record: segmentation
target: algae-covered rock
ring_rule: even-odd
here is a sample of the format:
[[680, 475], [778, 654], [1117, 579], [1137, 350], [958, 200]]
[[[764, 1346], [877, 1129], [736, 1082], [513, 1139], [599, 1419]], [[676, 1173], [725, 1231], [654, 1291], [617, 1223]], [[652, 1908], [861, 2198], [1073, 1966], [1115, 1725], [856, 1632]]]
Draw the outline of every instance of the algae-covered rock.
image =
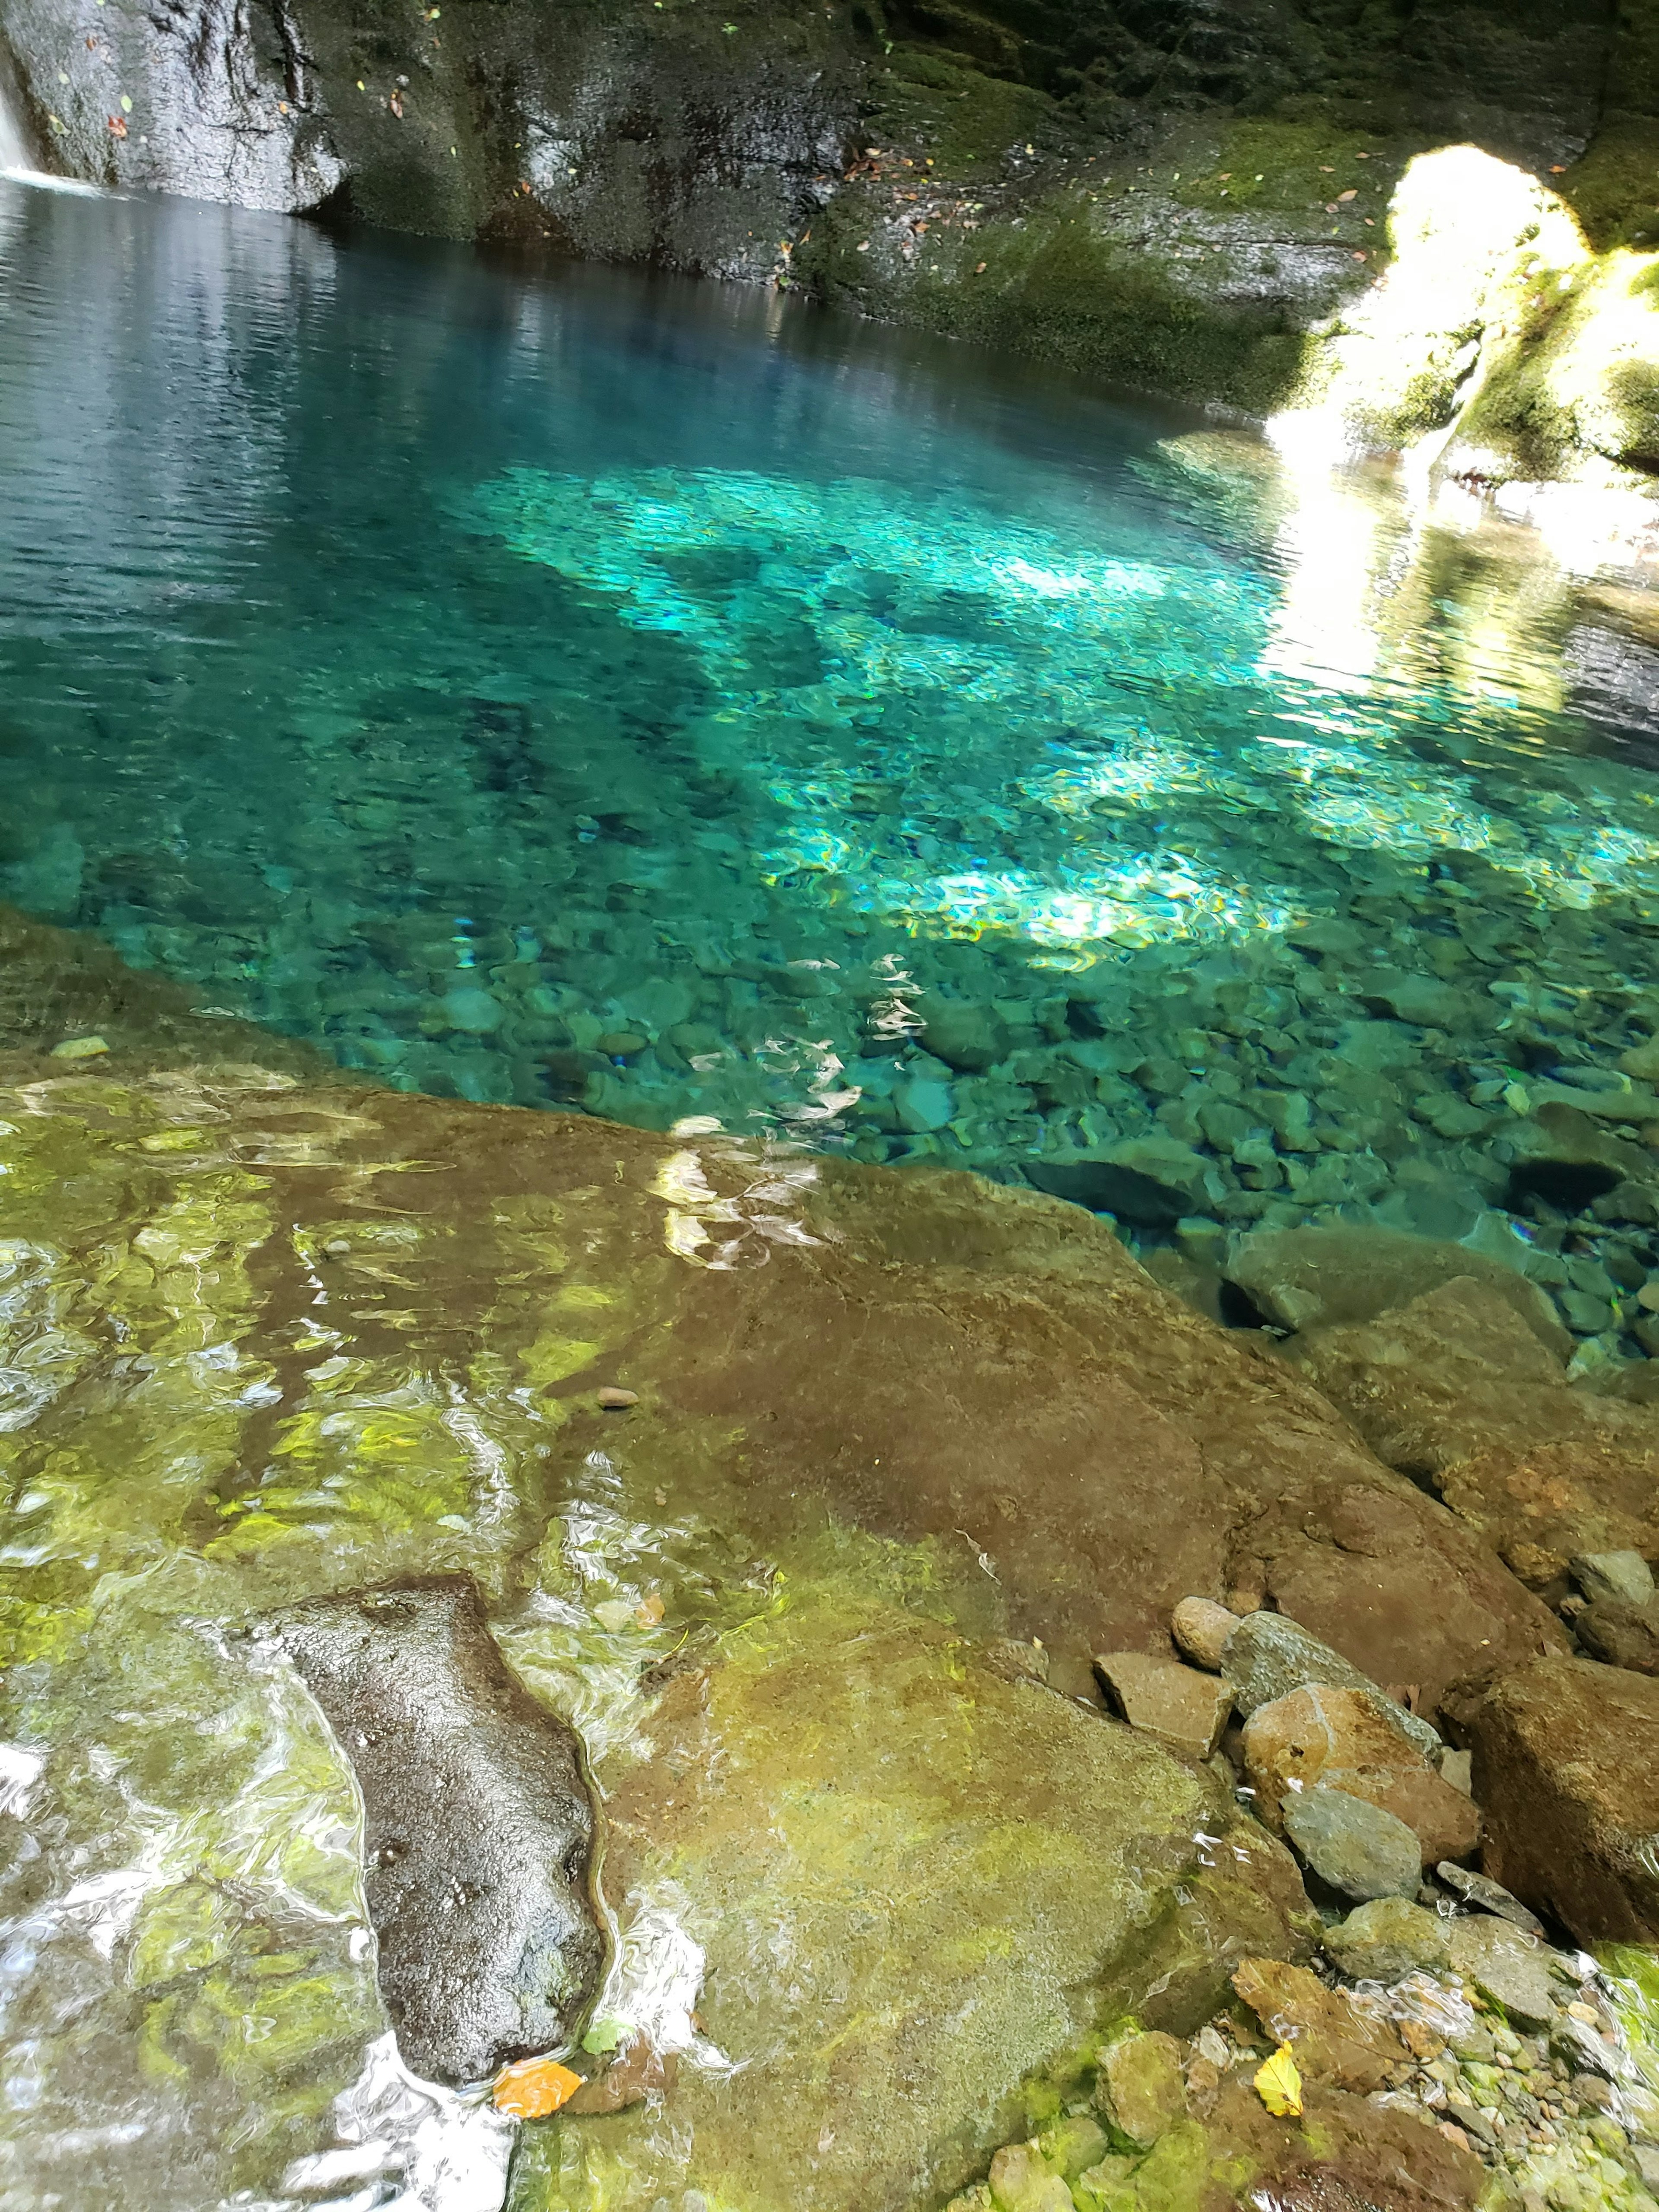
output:
[[1438, 1915], [1403, 1897], [1389, 1897], [1362, 1903], [1321, 1938], [1324, 1949], [1342, 1972], [1354, 1981], [1397, 1982], [1413, 1971], [1443, 1969], [1449, 1960], [1445, 1925]]
[[[62, 1932], [38, 1952], [40, 2126], [7, 2149], [26, 2200], [95, 2076], [146, 2129], [142, 2152], [109, 2140], [87, 2166], [88, 2191], [181, 2203], [275, 2194], [289, 2162], [328, 2154], [389, 2025], [375, 1987], [353, 1778], [298, 1676], [224, 1633], [234, 1624], [405, 1575], [471, 1574], [512, 1672], [584, 1739], [615, 1826], [603, 1877], [622, 1943], [593, 2033], [630, 2026], [680, 2061], [672, 2099], [543, 2129], [520, 2182], [548, 2195], [569, 2160], [692, 2155], [807, 2204], [891, 2202], [974, 2179], [994, 2149], [1049, 2121], [1102, 2029], [1126, 2017], [1184, 2035], [1210, 2015], [1238, 1958], [1304, 1948], [1307, 1907], [1290, 1859], [1210, 1775], [1006, 1665], [1006, 1639], [1042, 1639], [1059, 1686], [1085, 1686], [1091, 1650], [1161, 1647], [1177, 1599], [1253, 1571], [1318, 1597], [1304, 1618], [1399, 1682], [1528, 1649], [1550, 1617], [1435, 1505], [1379, 1463], [1302, 1380], [1165, 1297], [1101, 1224], [1034, 1193], [816, 1162], [800, 1154], [202, 1065], [126, 1081], [104, 1060], [55, 1072], [31, 1048], [0, 1065], [7, 1367], [18, 1380], [3, 1452], [7, 1732], [31, 1761], [19, 1908]], [[1416, 1577], [1413, 1606], [1373, 1607], [1383, 1573]], [[637, 1402], [611, 1415], [598, 1394], [621, 1379]]]
[[[1006, 1681], [944, 1626], [883, 1609], [808, 1599], [730, 1639], [711, 1662], [677, 1677], [645, 1725], [653, 1754], [600, 1762], [610, 1837], [605, 1872], [626, 1951], [631, 1931], [668, 1912], [698, 1962], [700, 2031], [664, 2124], [646, 2110], [598, 2123], [553, 2121], [527, 2137], [516, 2171], [514, 2212], [599, 2203], [620, 2212], [692, 2189], [750, 2212], [837, 2212], [849, 2202], [893, 2212], [959, 2188], [1021, 2124], [1023, 2086], [1076, 2078], [1100, 2018], [1144, 2006], [1167, 1979], [1167, 1924], [1186, 1914], [1180, 1893], [1205, 1881], [1211, 1836], [1229, 1819], [1219, 1788], [1139, 1737], [1030, 1683]], [[1042, 2204], [1053, 2168], [1036, 2150], [1006, 2154], [991, 2185], [998, 2203]], [[1230, 1826], [1226, 1856], [1245, 1884], [1269, 1880], [1269, 1839], [1249, 1826]]]
[[1112, 2043], [1100, 2057], [1096, 2097], [1120, 2145], [1138, 2150], [1148, 2149], [1186, 2116], [1187, 2102], [1180, 2045], [1167, 2033], [1133, 2033]]

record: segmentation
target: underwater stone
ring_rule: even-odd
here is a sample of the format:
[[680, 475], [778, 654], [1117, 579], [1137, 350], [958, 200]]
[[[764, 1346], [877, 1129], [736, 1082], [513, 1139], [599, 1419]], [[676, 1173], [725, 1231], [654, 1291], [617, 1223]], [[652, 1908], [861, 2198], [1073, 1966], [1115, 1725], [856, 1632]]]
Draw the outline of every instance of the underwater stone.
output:
[[1455, 1917], [1449, 1925], [1448, 1937], [1453, 1965], [1522, 2029], [1547, 2027], [1555, 2015], [1559, 1994], [1551, 1972], [1558, 1955], [1540, 1941], [1503, 1920], [1483, 1915]]
[[1262, 1229], [1240, 1236], [1233, 1245], [1224, 1273], [1269, 1322], [1297, 1332], [1368, 1321], [1457, 1279], [1475, 1281], [1507, 1303], [1564, 1364], [1572, 1346], [1549, 1297], [1516, 1268], [1463, 1245], [1367, 1225], [1342, 1224], [1286, 1230]]
[[1210, 1674], [1203, 1674], [1178, 1662], [1137, 1652], [1121, 1652], [1097, 1656], [1094, 1664], [1100, 1679], [1130, 1726], [1154, 1736], [1188, 1755], [1204, 1759], [1214, 1751], [1233, 1705], [1231, 1686]]
[[1582, 1942], [1659, 1941], [1659, 1886], [1651, 1838], [1659, 1832], [1659, 1680], [1587, 1660], [1553, 1655], [1534, 1659], [1486, 1688], [1472, 1689], [1448, 1703], [1459, 1733], [1472, 1747], [1486, 1832], [1485, 1870], [1536, 1911], [1550, 1911]]
[[569, 2044], [596, 1985], [605, 1951], [589, 1883], [595, 1824], [574, 1735], [530, 1698], [504, 1666], [489, 1632], [477, 1587], [465, 1576], [439, 1576], [305, 1602], [274, 1624], [276, 1638], [315, 1696], [356, 1774], [364, 1801], [364, 1889], [379, 1947], [380, 1987], [405, 2062], [421, 2075], [453, 2085], [485, 2079], [510, 2060]]
[[1212, 1672], [1219, 1672], [1226, 1639], [1238, 1623], [1239, 1616], [1215, 1601], [1198, 1596], [1184, 1597], [1173, 1611], [1170, 1630], [1177, 1644], [1188, 1658]]
[[1109, 2046], [1099, 2062], [1097, 2100], [1107, 2118], [1115, 2142], [1134, 2149], [1146, 2150], [1186, 2116], [1187, 2104], [1180, 2045], [1169, 2034], [1156, 2032], [1127, 2035]]
[[500, 1027], [504, 1018], [502, 1007], [490, 994], [477, 986], [456, 988], [444, 994], [438, 1002], [438, 1009], [447, 1026], [454, 1030], [477, 1035], [490, 1034]]
[[1391, 1813], [1332, 1787], [1319, 1784], [1290, 1795], [1284, 1808], [1285, 1832], [1312, 1872], [1342, 1895], [1361, 1900], [1395, 1895], [1413, 1897], [1420, 1881], [1421, 1856], [1414, 1832]]
[[921, 1002], [915, 1010], [924, 1024], [923, 1037], [929, 1052], [960, 1073], [981, 1073], [1005, 1058], [1012, 1044], [1008, 1027], [994, 1008], [970, 1001], [931, 997]]
[[1415, 1970], [1438, 1971], [1449, 1960], [1445, 1927], [1439, 1916], [1404, 1897], [1387, 1897], [1362, 1904], [1322, 1936], [1323, 1948], [1341, 1972], [1352, 1979], [1394, 1983]]
[[1244, 1726], [1243, 1749], [1247, 1770], [1264, 1817], [1281, 1813], [1288, 1792], [1321, 1782], [1392, 1812], [1417, 1835], [1425, 1863], [1462, 1857], [1474, 1850], [1480, 1838], [1480, 1817], [1473, 1801], [1443, 1779], [1419, 1750], [1394, 1725], [1388, 1703], [1376, 1692], [1309, 1686], [1256, 1710]]
[[1436, 1868], [1437, 1877], [1467, 1904], [1507, 1920], [1532, 1935], [1541, 1937], [1545, 1933], [1542, 1924], [1532, 1912], [1500, 1884], [1485, 1875], [1449, 1862], [1443, 1862]]
[[1127, 1139], [1098, 1154], [1025, 1162], [1026, 1177], [1038, 1188], [1097, 1212], [1105, 1212], [1150, 1226], [1170, 1226], [1184, 1218], [1212, 1210], [1224, 1189], [1215, 1164], [1177, 1139], [1152, 1136]]
[[1392, 1727], [1428, 1759], [1437, 1759], [1442, 1746], [1439, 1735], [1431, 1726], [1383, 1694], [1377, 1686], [1340, 1655], [1284, 1614], [1262, 1610], [1245, 1616], [1230, 1633], [1222, 1650], [1222, 1668], [1233, 1687], [1237, 1709], [1247, 1719], [1258, 1710], [1304, 1688], [1319, 1687], [1354, 1691], [1367, 1694]]

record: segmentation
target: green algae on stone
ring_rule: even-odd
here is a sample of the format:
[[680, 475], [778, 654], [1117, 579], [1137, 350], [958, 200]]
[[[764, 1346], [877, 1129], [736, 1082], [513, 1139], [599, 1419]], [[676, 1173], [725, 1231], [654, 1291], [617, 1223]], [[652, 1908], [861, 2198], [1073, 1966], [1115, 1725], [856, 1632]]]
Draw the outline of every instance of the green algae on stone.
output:
[[[513, 2212], [644, 2207], [689, 2188], [744, 2212], [809, 2212], [853, 2202], [893, 2211], [958, 2187], [1014, 2125], [1053, 2107], [1052, 2081], [1078, 2078], [1098, 2020], [1143, 2000], [1168, 1978], [1161, 1929], [1221, 1850], [1273, 1918], [1275, 1846], [1251, 1824], [1237, 1824], [1213, 1781], [1033, 1683], [1005, 1680], [946, 1627], [858, 1600], [846, 1590], [807, 1589], [727, 1637], [696, 1668], [676, 1677], [643, 1725], [651, 1759], [623, 1747], [598, 1769], [611, 1831], [606, 1880], [625, 1942], [630, 1921], [669, 1910], [701, 1960], [696, 2031], [672, 2023], [684, 2055], [673, 2098], [600, 2121], [556, 2120], [527, 2130], [515, 2166]], [[1297, 1942], [1279, 1917], [1277, 1943]]]

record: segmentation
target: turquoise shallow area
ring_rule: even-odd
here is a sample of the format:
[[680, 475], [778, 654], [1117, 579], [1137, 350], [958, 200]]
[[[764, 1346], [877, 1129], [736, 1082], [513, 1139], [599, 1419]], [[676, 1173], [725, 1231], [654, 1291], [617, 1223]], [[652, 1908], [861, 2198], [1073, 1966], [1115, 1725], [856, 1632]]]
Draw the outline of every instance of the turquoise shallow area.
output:
[[[1115, 1205], [1132, 1236], [1202, 1254], [1249, 1225], [1358, 1215], [1472, 1242], [1528, 1268], [1602, 1358], [1642, 1356], [1659, 1212], [1629, 1167], [1659, 1116], [1640, 1051], [1659, 1024], [1659, 784], [1647, 765], [1659, 660], [1525, 544], [1419, 513], [1382, 483], [1290, 475], [1254, 441], [817, 319], [779, 299], [586, 273], [532, 276], [446, 250], [336, 241], [308, 226], [213, 210], [78, 199], [0, 185], [0, 897], [199, 986], [199, 1003], [301, 1034], [392, 1085], [586, 1110], [652, 1126], [774, 1127], [862, 1158], [971, 1167]], [[1115, 1152], [1133, 1170], [1102, 1186], [1088, 1170]]]

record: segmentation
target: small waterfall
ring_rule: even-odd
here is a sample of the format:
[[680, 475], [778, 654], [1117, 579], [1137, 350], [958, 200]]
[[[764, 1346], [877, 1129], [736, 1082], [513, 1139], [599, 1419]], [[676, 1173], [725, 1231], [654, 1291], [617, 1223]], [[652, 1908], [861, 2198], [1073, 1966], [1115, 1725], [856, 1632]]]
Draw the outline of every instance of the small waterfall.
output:
[[31, 171], [33, 166], [22, 128], [11, 104], [3, 79], [0, 77], [0, 173]]

